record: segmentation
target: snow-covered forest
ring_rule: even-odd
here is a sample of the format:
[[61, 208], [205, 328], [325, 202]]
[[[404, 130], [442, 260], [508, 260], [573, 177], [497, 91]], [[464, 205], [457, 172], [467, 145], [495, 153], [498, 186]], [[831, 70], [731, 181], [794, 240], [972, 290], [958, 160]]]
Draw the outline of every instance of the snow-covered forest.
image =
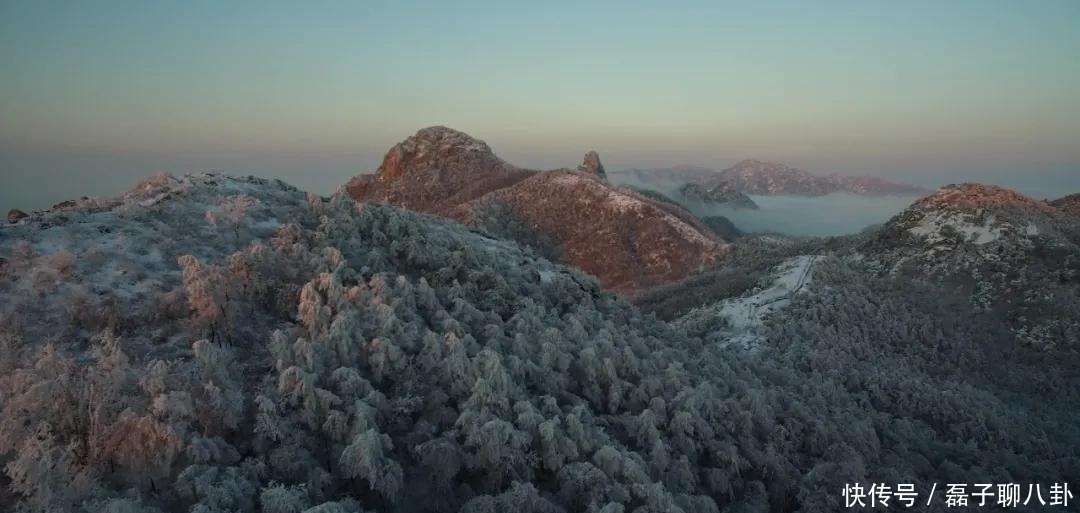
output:
[[[557, 250], [539, 237], [527, 247], [498, 237], [526, 229], [490, 205], [490, 233], [398, 208], [306, 194], [279, 181], [207, 175], [150, 178], [116, 200], [81, 199], [0, 229], [0, 505], [13, 512], [161, 513], [558, 512], [828, 512], [841, 510], [845, 483], [1044, 483], [1074, 481], [1080, 474], [1080, 383], [1074, 330], [1042, 332], [1055, 343], [1031, 344], [1000, 302], [972, 301], [972, 291], [901, 265], [888, 269], [859, 252], [875, 245], [874, 232], [846, 238], [793, 241], [750, 239], [722, 267], [630, 301], [601, 290], [593, 278], [545, 259]], [[1037, 267], [1054, 286], [1057, 316], [1080, 311], [1076, 256], [1054, 245], [1059, 268]], [[754, 319], [754, 344], [730, 344], [734, 324], [723, 306], [753, 296], [784, 301]]]

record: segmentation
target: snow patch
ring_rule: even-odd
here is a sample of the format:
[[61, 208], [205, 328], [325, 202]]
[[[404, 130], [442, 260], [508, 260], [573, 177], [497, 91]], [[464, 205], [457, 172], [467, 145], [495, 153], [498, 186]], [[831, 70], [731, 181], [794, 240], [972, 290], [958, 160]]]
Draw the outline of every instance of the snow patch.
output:
[[919, 224], [909, 229], [908, 232], [914, 235], [926, 237], [932, 244], [946, 240], [941, 231], [947, 226], [963, 235], [965, 239], [977, 245], [984, 245], [999, 239], [1002, 235], [1002, 228], [995, 225], [995, 217], [990, 215], [982, 225], [971, 223], [964, 214], [956, 212], [936, 212], [925, 215]]
[[765, 336], [761, 331], [765, 319], [768, 315], [787, 306], [794, 295], [800, 293], [811, 280], [817, 255], [802, 255], [787, 260], [775, 267], [772, 281], [741, 297], [724, 300], [704, 308], [690, 312], [677, 322], [700, 322], [709, 318], [724, 317], [727, 321], [727, 327], [719, 332], [724, 336], [725, 344], [740, 346], [746, 349], [752, 349], [758, 346]]

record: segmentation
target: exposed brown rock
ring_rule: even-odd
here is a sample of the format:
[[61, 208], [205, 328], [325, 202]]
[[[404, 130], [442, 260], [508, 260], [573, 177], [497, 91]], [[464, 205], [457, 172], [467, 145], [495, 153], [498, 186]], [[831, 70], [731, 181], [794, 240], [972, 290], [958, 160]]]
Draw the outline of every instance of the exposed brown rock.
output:
[[596, 151], [590, 151], [585, 154], [582, 165], [578, 166], [578, 170], [596, 176], [606, 181], [607, 176], [604, 168]]

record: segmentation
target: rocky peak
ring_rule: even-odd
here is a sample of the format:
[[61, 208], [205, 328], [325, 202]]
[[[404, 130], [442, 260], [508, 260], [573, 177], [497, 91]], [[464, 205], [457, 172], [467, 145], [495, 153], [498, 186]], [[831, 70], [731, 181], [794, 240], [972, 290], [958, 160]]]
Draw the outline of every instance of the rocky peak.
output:
[[598, 177], [604, 180], [607, 178], [606, 173], [599, 156], [596, 151], [590, 150], [585, 154], [582, 165], [578, 166], [578, 170]]
[[503, 164], [486, 143], [467, 134], [444, 126], [434, 126], [419, 130], [416, 134], [397, 144], [389, 150], [376, 174], [379, 181], [387, 182], [395, 180], [411, 170], [425, 170], [432, 167], [451, 165], [457, 163], [475, 166], [479, 164]]

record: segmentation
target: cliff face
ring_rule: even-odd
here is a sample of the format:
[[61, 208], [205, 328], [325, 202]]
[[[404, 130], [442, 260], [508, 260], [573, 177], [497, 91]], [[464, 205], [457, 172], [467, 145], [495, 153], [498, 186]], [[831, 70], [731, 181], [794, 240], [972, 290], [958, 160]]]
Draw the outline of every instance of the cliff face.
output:
[[467, 223], [474, 223], [478, 209], [495, 202], [511, 206], [512, 215], [520, 216], [524, 223], [558, 243], [564, 261], [594, 275], [603, 287], [624, 293], [682, 278], [714, 261], [728, 245], [692, 216], [678, 207], [664, 204], [624, 188], [608, 185], [605, 171], [595, 150], [587, 153], [577, 170], [563, 169], [543, 172], [518, 168], [498, 158], [486, 143], [444, 126], [424, 129], [391, 149], [375, 174], [355, 177], [344, 188], [355, 200], [388, 203], [415, 210], [437, 214]]

